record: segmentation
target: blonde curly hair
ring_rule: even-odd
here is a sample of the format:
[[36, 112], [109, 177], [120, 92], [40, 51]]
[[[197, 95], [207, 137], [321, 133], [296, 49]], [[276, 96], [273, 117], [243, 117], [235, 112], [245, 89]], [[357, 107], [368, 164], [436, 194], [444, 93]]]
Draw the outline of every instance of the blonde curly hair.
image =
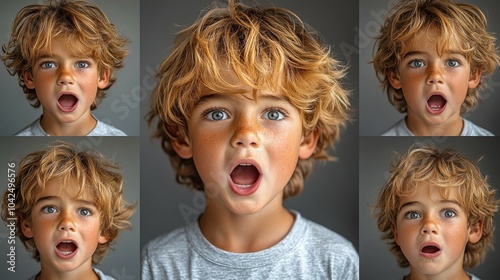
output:
[[316, 149], [310, 159], [300, 159], [293, 175], [284, 190], [284, 198], [294, 196], [302, 190], [304, 179], [312, 170], [312, 159], [329, 159], [326, 150], [338, 139], [341, 128], [349, 118], [348, 112], [350, 108], [349, 93], [341, 84], [340, 80], [345, 74], [345, 68], [330, 56], [330, 48], [321, 43], [319, 35], [306, 26], [297, 15], [286, 9], [275, 7], [250, 7], [234, 1], [229, 1], [228, 7], [214, 6], [207, 10], [201, 18], [178, 34], [173, 51], [160, 66], [157, 76], [159, 81], [151, 96], [151, 110], [148, 115], [149, 124], [157, 127], [153, 137], [160, 138], [164, 151], [169, 155], [179, 183], [203, 190], [203, 184], [192, 159], [183, 159], [172, 149], [172, 142], [187, 136], [187, 127], [192, 107], [200, 98], [201, 90], [205, 88], [233, 95], [237, 84], [224, 78], [223, 73], [229, 69], [236, 77], [239, 82], [257, 91], [267, 89], [283, 93], [300, 112], [304, 134], [316, 131], [320, 134]]
[[398, 214], [399, 205], [402, 197], [413, 195], [420, 186], [429, 185], [439, 189], [441, 196], [446, 197], [451, 190], [457, 190], [458, 202], [467, 214], [468, 225], [472, 225], [483, 220], [482, 237], [477, 243], [467, 243], [464, 256], [464, 267], [475, 267], [483, 261], [488, 249], [493, 247], [492, 243], [494, 230], [493, 216], [498, 210], [499, 201], [495, 199], [495, 190], [487, 183], [487, 177], [483, 176], [477, 166], [454, 149], [449, 148], [441, 150], [435, 147], [416, 144], [410, 148], [406, 154], [398, 157], [391, 166], [389, 171], [390, 175], [378, 196], [374, 209], [379, 230], [383, 233], [382, 239], [388, 243], [391, 251], [396, 257], [398, 264], [402, 267], [406, 267], [410, 264], [395, 240], [392, 228], [396, 228], [396, 218]]
[[[116, 240], [120, 231], [131, 228], [130, 218], [134, 212], [136, 206], [125, 201], [123, 197], [123, 179], [118, 166], [110, 162], [96, 151], [81, 151], [71, 144], [59, 141], [45, 148], [29, 153], [20, 161], [15, 180], [15, 188], [13, 194], [15, 198], [15, 216], [18, 221], [24, 220], [30, 222], [30, 214], [39, 195], [44, 192], [45, 186], [50, 180], [61, 180], [65, 182], [75, 180], [79, 187], [77, 196], [85, 194], [91, 197], [98, 210], [101, 224], [101, 234], [107, 238], [108, 242], [98, 245], [92, 259], [94, 264], [99, 263], [109, 249]], [[16, 227], [17, 236], [36, 260], [40, 262], [40, 255], [33, 238], [26, 237], [22, 231], [22, 222], [17, 222]], [[5, 222], [11, 217], [7, 203], [11, 193], [7, 190], [3, 194], [2, 218]]]
[[403, 95], [402, 89], [396, 89], [390, 84], [389, 73], [398, 73], [398, 67], [404, 56], [408, 44], [421, 32], [427, 33], [432, 30], [437, 30], [440, 35], [438, 39], [438, 52], [442, 53], [452, 42], [458, 42], [459, 51], [464, 54], [471, 67], [471, 73], [482, 71], [481, 80], [478, 87], [468, 90], [465, 100], [461, 107], [461, 114], [467, 112], [478, 104], [480, 97], [480, 91], [485, 88], [484, 79], [493, 72], [500, 62], [494, 35], [487, 30], [487, 21], [485, 15], [475, 6], [450, 0], [403, 0], [398, 2], [391, 8], [375, 42], [373, 64], [376, 74], [388, 96], [390, 103], [401, 113], [407, 112], [407, 105]]

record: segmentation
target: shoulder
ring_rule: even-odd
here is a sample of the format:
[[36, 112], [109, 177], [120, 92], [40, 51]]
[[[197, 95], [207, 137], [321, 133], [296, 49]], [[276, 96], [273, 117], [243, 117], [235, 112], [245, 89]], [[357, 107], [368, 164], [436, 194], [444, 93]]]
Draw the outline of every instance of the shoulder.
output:
[[353, 257], [356, 259], [358, 258], [357, 253], [353, 246], [351, 242], [344, 237], [337, 233], [329, 229], [324, 226], [303, 218], [307, 225], [308, 229], [305, 234], [304, 243], [312, 248], [318, 246], [326, 252], [335, 252], [334, 256], [345, 256], [349, 258]]
[[464, 125], [461, 135], [462, 136], [494, 136], [492, 133], [487, 130], [476, 125], [470, 121], [464, 118], [463, 117]]
[[168, 233], [162, 235], [150, 241], [145, 245], [142, 253], [144, 258], [149, 259], [159, 259], [163, 258], [168, 255], [173, 254], [179, 254], [180, 248], [184, 248], [187, 246], [182, 246], [182, 244], [187, 244], [188, 242], [187, 232], [185, 227], [180, 227]]
[[351, 242], [339, 234], [321, 225], [303, 218], [305, 222], [306, 227], [303, 238], [298, 250], [302, 256], [298, 256], [298, 258], [306, 258], [308, 262], [314, 262], [314, 265], [321, 265], [315, 270], [327, 269], [325, 273], [332, 276], [333, 279], [359, 279], [359, 257], [357, 252]]
[[413, 136], [413, 135], [406, 125], [405, 118], [403, 118], [392, 126], [392, 127], [380, 135], [383, 136]]
[[124, 132], [112, 126], [100, 121], [96, 118], [97, 122], [97, 123], [95, 127], [87, 136], [127, 136]]
[[470, 273], [466, 273], [471, 277], [471, 280], [481, 280], [481, 279], [474, 275]]
[[116, 279], [112, 277], [105, 274], [100, 270], [96, 268], [93, 268], [94, 271], [98, 276], [100, 280], [114, 280]]
[[48, 136], [46, 132], [43, 129], [40, 124], [40, 118], [38, 118], [30, 124], [15, 134], [15, 136]]

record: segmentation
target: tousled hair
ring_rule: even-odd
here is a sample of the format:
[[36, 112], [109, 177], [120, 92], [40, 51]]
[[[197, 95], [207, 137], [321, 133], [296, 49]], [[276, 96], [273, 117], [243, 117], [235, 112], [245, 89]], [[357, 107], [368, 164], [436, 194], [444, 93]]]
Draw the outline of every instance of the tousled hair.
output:
[[35, 89], [30, 89], [26, 86], [23, 73], [27, 72], [31, 73], [36, 62], [41, 56], [50, 54], [52, 40], [56, 38], [63, 40], [72, 54], [92, 57], [97, 63], [99, 75], [103, 75], [106, 70], [110, 70], [110, 77], [108, 85], [102, 89], [97, 89], [97, 96], [91, 107], [93, 111], [105, 96], [105, 91], [109, 89], [116, 80], [114, 74], [115, 70], [123, 67], [123, 61], [128, 52], [125, 47], [128, 42], [126, 38], [118, 34], [115, 27], [98, 7], [90, 1], [76, 0], [46, 0], [46, 4], [38, 5], [29, 5], [21, 9], [16, 16], [12, 24], [12, 30], [8, 44], [2, 46], [3, 55], [1, 59], [12, 76], [17, 75], [19, 84], [33, 107], [38, 108], [41, 104], [37, 97]]
[[459, 203], [464, 210], [467, 216], [468, 225], [470, 226], [483, 220], [482, 236], [477, 243], [468, 242], [465, 249], [464, 262], [464, 267], [474, 267], [480, 264], [484, 259], [488, 249], [493, 248], [493, 236], [494, 230], [493, 217], [498, 208], [499, 201], [495, 199], [495, 190], [487, 183], [487, 177], [482, 175], [477, 165], [472, 162], [454, 149], [449, 148], [441, 150], [435, 147], [416, 144], [404, 155], [399, 155], [389, 169], [389, 178], [379, 193], [374, 209], [374, 215], [377, 219], [378, 228], [383, 234], [382, 239], [386, 241], [401, 267], [409, 267], [409, 262], [396, 242], [392, 229], [396, 229], [396, 222], [400, 202], [402, 197], [411, 196], [420, 188], [427, 186], [438, 188], [441, 195], [446, 198], [454, 189]]
[[480, 92], [487, 86], [484, 82], [486, 77], [493, 73], [496, 68], [500, 63], [500, 58], [493, 33], [487, 31], [487, 18], [476, 6], [451, 0], [402, 0], [392, 6], [376, 40], [374, 47], [374, 56], [373, 63], [376, 74], [388, 96], [390, 103], [401, 113], [407, 112], [407, 105], [402, 90], [393, 88], [389, 80], [389, 73], [398, 73], [398, 66], [402, 60], [407, 50], [407, 46], [422, 32], [428, 36], [430, 31], [437, 30], [439, 35], [438, 42], [438, 53], [442, 53], [449, 48], [450, 44], [457, 43], [458, 51], [464, 54], [471, 67], [471, 73], [482, 71], [481, 79], [478, 87], [468, 90], [465, 100], [461, 107], [462, 114], [467, 112], [478, 104], [480, 99]]
[[8, 189], [4, 193], [2, 203], [2, 218], [5, 222], [12, 217], [7, 204], [12, 194], [15, 199], [15, 204], [16, 232], [21, 241], [36, 260], [40, 261], [40, 255], [33, 238], [28, 238], [23, 234], [21, 221], [24, 220], [31, 223], [30, 215], [39, 195], [43, 192], [48, 181], [59, 180], [63, 189], [70, 182], [75, 182], [78, 188], [77, 197], [85, 194], [90, 196], [98, 211], [101, 225], [101, 234], [107, 238], [108, 242], [98, 245], [92, 259], [94, 264], [99, 263], [109, 249], [116, 240], [120, 231], [131, 228], [130, 218], [135, 210], [135, 205], [126, 202], [123, 197], [123, 179], [118, 166], [110, 162], [96, 151], [81, 151], [71, 144], [59, 141], [54, 144], [28, 154], [19, 163], [15, 179], [15, 187], [12, 193]]
[[[312, 159], [329, 159], [326, 150], [338, 139], [341, 128], [349, 117], [349, 92], [339, 83], [345, 74], [345, 68], [330, 56], [330, 49], [322, 43], [319, 35], [304, 24], [297, 15], [286, 9], [275, 7], [252, 7], [230, 0], [227, 8], [215, 5], [205, 12], [203, 16], [178, 34], [173, 51], [162, 63], [157, 74], [158, 83], [151, 96], [151, 110], [147, 117], [151, 126], [157, 125], [154, 137], [160, 138], [163, 149], [170, 157], [171, 162], [177, 174], [176, 178], [179, 183], [203, 190], [203, 183], [196, 170], [193, 159], [183, 159], [172, 149], [172, 142], [188, 136], [187, 129], [193, 104], [199, 100], [203, 89], [225, 94], [241, 94], [237, 90], [240, 83], [253, 89], [254, 97], [257, 98], [257, 92], [267, 89], [284, 94], [299, 111], [301, 115], [304, 135], [318, 130], [320, 136], [316, 149], [310, 159], [299, 159], [296, 169], [284, 190], [284, 198], [294, 196], [301, 191], [305, 177], [309, 174], [312, 168]], [[225, 78], [228, 71], [238, 80]]]

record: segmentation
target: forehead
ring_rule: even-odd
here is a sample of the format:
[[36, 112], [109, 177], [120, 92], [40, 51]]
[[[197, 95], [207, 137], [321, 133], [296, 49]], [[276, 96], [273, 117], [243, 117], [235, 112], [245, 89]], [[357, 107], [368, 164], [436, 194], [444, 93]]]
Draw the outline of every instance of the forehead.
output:
[[409, 201], [425, 201], [433, 203], [437, 203], [443, 199], [448, 200], [452, 200], [459, 201], [458, 188], [454, 187], [446, 187], [438, 186], [426, 183], [421, 183], [423, 184], [416, 185], [413, 190], [410, 190], [406, 193], [400, 195], [400, 199], [398, 208], [403, 204]]
[[74, 56], [91, 56], [91, 51], [80, 42], [77, 40], [73, 40], [68, 36], [60, 35], [55, 37], [50, 38], [46, 46], [42, 47], [38, 50], [39, 56], [50, 55], [54, 55], [60, 52], [68, 52]]
[[420, 51], [424, 50], [431, 51], [436, 51], [440, 54], [447, 51], [452, 50], [461, 50], [461, 44], [460, 40], [458, 36], [454, 34], [451, 36], [442, 36], [442, 31], [436, 28], [425, 28], [413, 34], [413, 36], [403, 43], [402, 54], [407, 53], [413, 51]]
[[46, 182], [41, 191], [36, 196], [36, 200], [42, 197], [48, 196], [61, 197], [68, 197], [72, 199], [83, 199], [89, 201], [95, 201], [89, 189], [84, 187], [82, 188], [78, 181], [72, 178], [64, 179], [60, 178], [58, 179], [52, 179]]

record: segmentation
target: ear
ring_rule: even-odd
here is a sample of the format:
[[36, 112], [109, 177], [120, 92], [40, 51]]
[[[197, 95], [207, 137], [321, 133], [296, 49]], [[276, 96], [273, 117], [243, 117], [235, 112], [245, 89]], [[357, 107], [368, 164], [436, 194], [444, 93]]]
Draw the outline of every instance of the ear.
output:
[[394, 239], [396, 243], [397, 244], [399, 245], [398, 241], [399, 237], [396, 229], [394, 226], [391, 226], [391, 232], [393, 233]]
[[21, 223], [21, 228], [23, 233], [26, 238], [32, 238], [33, 236], [31, 222], [26, 219], [25, 219], [22, 217], [20, 217]]
[[482, 71], [482, 69], [478, 69], [473, 73], [471, 73], [469, 80], [468, 87], [471, 89], [473, 89], [477, 87], [481, 79]]
[[30, 89], [34, 89], [35, 88], [35, 84], [33, 78], [32, 72], [27, 70], [22, 70], [22, 74], [26, 87]]
[[98, 88], [101, 89], [105, 88], [108, 85], [110, 77], [110, 69], [105, 69], [101, 75], [99, 76], [98, 81]]
[[107, 243], [109, 239], [101, 232], [98, 238], [98, 242], [99, 244], [103, 244]]
[[398, 73], [394, 71], [390, 71], [388, 74], [388, 78], [389, 82], [393, 88], [397, 89], [401, 89], [402, 87], [400, 78]]
[[483, 219], [471, 225], [470, 224], [468, 231], [469, 231], [468, 236], [469, 234], [469, 242], [474, 243], [472, 244], [478, 243], [482, 236], [483, 226], [484, 221]]
[[182, 133], [180, 133], [180, 131], [177, 125], [172, 125], [167, 128], [169, 132], [176, 136], [176, 138], [171, 140], [172, 146], [172, 147], [181, 158], [186, 159], [192, 158], [192, 147], [190, 143], [190, 141], [188, 137]]
[[315, 150], [319, 137], [319, 131], [316, 129], [303, 138], [299, 147], [299, 158], [302, 159], [306, 159], [310, 157], [312, 157], [311, 156]]

